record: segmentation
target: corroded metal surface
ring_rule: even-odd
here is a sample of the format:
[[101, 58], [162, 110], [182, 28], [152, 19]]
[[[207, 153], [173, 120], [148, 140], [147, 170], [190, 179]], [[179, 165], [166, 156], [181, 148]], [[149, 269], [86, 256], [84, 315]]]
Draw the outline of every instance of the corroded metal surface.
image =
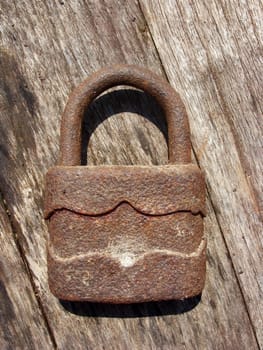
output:
[[203, 176], [199, 169], [195, 164], [183, 165], [147, 166], [75, 166], [69, 167], [59, 166], [50, 169], [47, 176], [45, 218], [49, 217], [55, 210], [65, 208], [69, 210], [88, 215], [96, 215], [103, 214], [114, 209], [120, 202], [128, 202], [140, 212], [151, 215], [162, 215], [179, 211], [189, 211], [195, 214], [199, 212], [205, 215], [205, 185]]
[[62, 299], [123, 303], [175, 299], [180, 299], [199, 294], [203, 287], [205, 274], [205, 253], [206, 243], [202, 236], [203, 228], [203, 221], [200, 215], [193, 215], [189, 212], [150, 217], [139, 213], [127, 203], [123, 203], [111, 213], [97, 216], [89, 216], [73, 213], [67, 210], [56, 211], [50, 224], [51, 237], [49, 249], [49, 267], [52, 272], [49, 276], [49, 282], [53, 293]]
[[[50, 289], [60, 299], [121, 303], [138, 302], [156, 300], [181, 299], [199, 294], [204, 286], [205, 274], [205, 258], [206, 242], [203, 236], [203, 217], [205, 213], [205, 185], [203, 176], [198, 167], [190, 163], [190, 144], [188, 122], [183, 105], [179, 97], [169, 85], [152, 74], [138, 67], [126, 66], [119, 66], [105, 69], [95, 74], [79, 86], [72, 95], [64, 112], [61, 133], [61, 148], [60, 165], [49, 170], [47, 177], [47, 183], [45, 203], [45, 217], [48, 221], [50, 234], [48, 249], [48, 268]], [[128, 84], [145, 90], [155, 96], [164, 110], [167, 119], [169, 139], [169, 166], [78, 166], [80, 158], [80, 127], [85, 108], [92, 100], [107, 88], [120, 84]]]

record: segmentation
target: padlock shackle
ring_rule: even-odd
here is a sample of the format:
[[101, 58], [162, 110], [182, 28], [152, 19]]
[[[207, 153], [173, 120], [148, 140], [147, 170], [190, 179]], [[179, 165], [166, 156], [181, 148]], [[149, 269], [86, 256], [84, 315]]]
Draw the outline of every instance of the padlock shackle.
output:
[[128, 85], [143, 90], [155, 98], [162, 108], [166, 118], [168, 129], [168, 145], [169, 163], [189, 163], [191, 160], [191, 151], [190, 134], [188, 120], [185, 108], [178, 93], [167, 82], [148, 70], [140, 67], [129, 65], [117, 65], [104, 68], [91, 75], [78, 86], [74, 90], [71, 94], [62, 117], [60, 143], [60, 160], [58, 164], [68, 166], [80, 165], [81, 159], [81, 132], [82, 122], [86, 108], [97, 97], [107, 89], [120, 85]]

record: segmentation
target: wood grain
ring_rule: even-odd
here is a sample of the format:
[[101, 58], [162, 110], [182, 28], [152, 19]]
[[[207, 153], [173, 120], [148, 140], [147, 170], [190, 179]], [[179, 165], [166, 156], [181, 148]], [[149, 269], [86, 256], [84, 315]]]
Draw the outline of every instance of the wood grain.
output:
[[[31, 289], [38, 292], [32, 299], [27, 309], [40, 302], [34, 313], [26, 312], [32, 328], [36, 326], [45, 348], [49, 348], [51, 339], [54, 348], [69, 349], [258, 349], [246, 304], [236, 276], [237, 266], [246, 267], [242, 274], [251, 273], [249, 283], [255, 284], [255, 272], [260, 267], [253, 256], [243, 249], [244, 240], [235, 241], [241, 234], [236, 211], [240, 206], [241, 214], [246, 210], [245, 223], [258, 224], [251, 215], [251, 187], [242, 187], [242, 192], [238, 185], [247, 183], [229, 122], [225, 122], [223, 110], [216, 116], [218, 125], [210, 139], [211, 120], [207, 118], [207, 111], [218, 113], [218, 103], [213, 90], [207, 92], [209, 99], [199, 99], [206, 94], [197, 88], [199, 83], [192, 86], [178, 84], [178, 89], [184, 99], [191, 118], [193, 145], [199, 162], [206, 171], [208, 179], [208, 216], [206, 220], [206, 231], [208, 238], [208, 268], [206, 285], [201, 301], [197, 298], [183, 302], [132, 305], [128, 307], [60, 302], [51, 295], [47, 286], [46, 263], [46, 247], [47, 230], [42, 214], [44, 177], [47, 170], [57, 160], [60, 118], [69, 92], [91, 72], [107, 64], [120, 63], [140, 64], [162, 75], [164, 62], [163, 51], [172, 52], [166, 33], [162, 33], [165, 49], [161, 50], [157, 31], [166, 26], [166, 17], [162, 18], [160, 23], [153, 25], [153, 19], [160, 8], [151, 3], [143, 3], [143, 9], [155, 39], [154, 43], [138, 3], [121, 0], [108, 1], [106, 5], [103, 1], [55, 2], [22, 0], [18, 2], [2, 2], [1, 6], [0, 89], [1, 93], [0, 118], [0, 186], [10, 217], [15, 224], [20, 250], [14, 249], [16, 243], [4, 233], [3, 237], [10, 261], [14, 260], [26, 271], [25, 282], [31, 280]], [[87, 159], [89, 164], [163, 164], [167, 161], [166, 126], [161, 112], [149, 96], [134, 90], [122, 90], [105, 95], [94, 103], [86, 114], [83, 136], [83, 149], [88, 145], [88, 153], [83, 151], [83, 163]], [[225, 158], [229, 153], [229, 145], [233, 147], [227, 161], [236, 163], [237, 174], [227, 171]], [[27, 296], [15, 292], [11, 303], [21, 305]], [[205, 69], [203, 80], [209, 89], [214, 87]], [[3, 232], [11, 232], [2, 210]], [[16, 316], [12, 320], [13, 327], [21, 327], [20, 317]], [[25, 339], [24, 348], [34, 349], [39, 347], [34, 342], [27, 344]], [[219, 191], [219, 173], [229, 178], [222, 179], [224, 187]], [[256, 288], [250, 295], [252, 306], [257, 300]], [[184, 81], [184, 60], [178, 81]], [[12, 274], [17, 267], [7, 265], [7, 271]], [[11, 288], [19, 290], [21, 284], [17, 280]], [[226, 223], [222, 222], [227, 207], [230, 213], [226, 217]], [[41, 311], [46, 320], [39, 326]], [[155, 42], [162, 57], [161, 63], [155, 47]], [[171, 59], [167, 57], [167, 64], [172, 72]], [[183, 15], [187, 20], [187, 14], [174, 13], [180, 19]], [[257, 309], [252, 322], [256, 328]], [[193, 123], [193, 113], [199, 120], [198, 124]], [[223, 171], [218, 165], [218, 159], [224, 164]], [[4, 333], [5, 318], [0, 323]], [[8, 340], [6, 346], [12, 347], [12, 340]], [[235, 270], [231, 264], [235, 254]], [[8, 292], [7, 281], [3, 279], [3, 283]], [[224, 130], [229, 140], [221, 135]], [[213, 146], [221, 158], [216, 157]], [[8, 339], [17, 334], [13, 331]], [[211, 173], [217, 181], [212, 182]], [[253, 249], [255, 243], [248, 241]], [[248, 261], [256, 266], [247, 266]], [[186, 91], [191, 93], [186, 99]], [[222, 148], [217, 147], [218, 141]]]
[[262, 18], [262, 3], [258, 1], [249, 2], [231, 1], [212, 1], [208, 3], [204, 1], [159, 2], [142, 0], [142, 7], [169, 81], [177, 88], [187, 106], [192, 132], [193, 147], [201, 167], [206, 173], [208, 189], [218, 221], [228, 248], [260, 345], [263, 346], [263, 329], [262, 314], [263, 310], [262, 259], [262, 198], [263, 170], [262, 153], [263, 149], [262, 86], [263, 67], [262, 62], [262, 37], [263, 33]]
[[15, 242], [12, 230], [8, 216], [4, 208], [1, 203], [0, 208], [0, 242], [1, 246], [0, 271], [0, 349], [18, 349], [29, 348], [39, 349], [43, 348], [48, 349], [54, 349], [48, 332], [47, 323], [33, 291], [28, 272], [22, 260]]

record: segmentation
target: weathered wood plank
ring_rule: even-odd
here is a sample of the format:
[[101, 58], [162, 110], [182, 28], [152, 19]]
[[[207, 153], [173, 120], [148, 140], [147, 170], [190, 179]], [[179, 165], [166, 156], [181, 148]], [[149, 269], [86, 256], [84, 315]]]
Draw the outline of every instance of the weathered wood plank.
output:
[[263, 347], [263, 329], [262, 314], [263, 310], [262, 239], [262, 218], [263, 204], [262, 200], [263, 168], [262, 155], [263, 147], [262, 88], [263, 84], [262, 43], [263, 34], [262, 17], [262, 3], [258, 1], [249, 2], [245, 1], [186, 1], [168, 2], [141, 0], [142, 7], [169, 80], [179, 91], [188, 108], [192, 132], [193, 146], [200, 165], [206, 173], [209, 193], [240, 283], [259, 342]]
[[[55, 340], [59, 349], [101, 349], [105, 348], [120, 349], [201, 349], [230, 349], [243, 348], [258, 349], [243, 299], [213, 209], [208, 200], [207, 234], [209, 238], [208, 253], [208, 270], [206, 287], [199, 305], [188, 313], [177, 313], [191, 308], [195, 302], [149, 305], [122, 307], [113, 307], [67, 303], [61, 304], [48, 291], [46, 271], [46, 246], [47, 231], [42, 214], [42, 201], [44, 178], [47, 168], [54, 164], [57, 157], [60, 116], [70, 90], [91, 72], [106, 64], [125, 62], [143, 65], [162, 75], [162, 68], [150, 34], [139, 7], [135, 3], [123, 1], [111, 1], [106, 5], [101, 1], [73, 2], [56, 2], [39, 1], [33, 2], [25, 1], [2, 4], [1, 22], [2, 38], [0, 73], [5, 78], [1, 82], [1, 122], [0, 183], [10, 214], [21, 230], [18, 239], [22, 248]], [[105, 99], [107, 104], [94, 104], [86, 122], [86, 133], [87, 137], [97, 124], [108, 116], [126, 110], [131, 112], [109, 118], [98, 126], [89, 140], [88, 159], [89, 163], [133, 163], [153, 164], [167, 162], [167, 149], [165, 138], [159, 128], [165, 133], [165, 121], [151, 100], [140, 93], [122, 92]], [[133, 114], [139, 112], [147, 118]], [[139, 109], [133, 107], [138, 104]]]
[[0, 349], [32, 349], [53, 349], [53, 345], [42, 313], [37, 302], [27, 271], [15, 243], [11, 226], [7, 214], [0, 203], [0, 244], [1, 248], [0, 265]]

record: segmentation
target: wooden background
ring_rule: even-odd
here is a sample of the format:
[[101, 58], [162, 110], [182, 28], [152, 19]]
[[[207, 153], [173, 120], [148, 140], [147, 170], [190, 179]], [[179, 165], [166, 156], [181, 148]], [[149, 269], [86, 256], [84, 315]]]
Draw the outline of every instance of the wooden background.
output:
[[[262, 59], [263, 13], [261, 0], [177, 0], [162, 1], [88, 0], [84, 1], [30, 0], [9, 1], [1, 0], [0, 5], [1, 42], [0, 47], [0, 228], [1, 249], [0, 264], [0, 349], [7, 349], [234, 349], [263, 349], [263, 323], [262, 213], [263, 209], [262, 192], [262, 110], [263, 64]], [[182, 97], [188, 112], [191, 129], [193, 158], [205, 172], [207, 185], [207, 205], [206, 234], [208, 238], [207, 282], [201, 300], [194, 298], [185, 302], [176, 302], [134, 305], [126, 307], [75, 303], [61, 303], [50, 294], [47, 284], [46, 257], [47, 229], [42, 215], [44, 177], [48, 168], [55, 164], [58, 155], [60, 118], [70, 91], [93, 71], [114, 63], [127, 63], [145, 66], [166, 78]], [[151, 98], [126, 87], [104, 96], [92, 105], [85, 118], [83, 146], [89, 164], [164, 164], [167, 160], [166, 126], [160, 110]]]

